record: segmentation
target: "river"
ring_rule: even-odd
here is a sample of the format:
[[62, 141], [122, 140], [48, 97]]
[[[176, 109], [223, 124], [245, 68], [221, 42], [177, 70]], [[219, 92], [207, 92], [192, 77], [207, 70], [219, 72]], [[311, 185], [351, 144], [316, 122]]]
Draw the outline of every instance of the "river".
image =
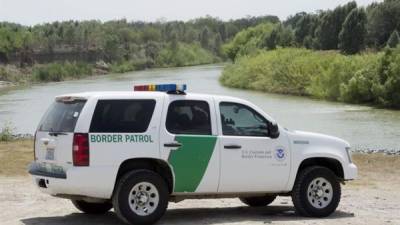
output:
[[133, 84], [156, 83], [186, 83], [190, 92], [206, 93], [235, 96], [249, 100], [262, 108], [282, 125], [290, 129], [312, 131], [336, 136], [347, 140], [353, 145], [354, 149], [363, 150], [367, 149], [400, 151], [400, 111], [378, 109], [370, 107], [316, 100], [303, 97], [289, 96], [263, 93], [252, 91], [232, 89], [221, 86], [218, 81], [223, 65], [208, 65], [182, 68], [159, 69], [131, 72], [123, 74], [114, 74], [91, 77], [87, 79], [34, 85], [26, 88], [14, 90], [0, 96], [0, 128], [7, 122], [12, 124], [16, 133], [33, 133], [41, 117], [56, 95], [68, 93], [88, 91], [132, 91]]

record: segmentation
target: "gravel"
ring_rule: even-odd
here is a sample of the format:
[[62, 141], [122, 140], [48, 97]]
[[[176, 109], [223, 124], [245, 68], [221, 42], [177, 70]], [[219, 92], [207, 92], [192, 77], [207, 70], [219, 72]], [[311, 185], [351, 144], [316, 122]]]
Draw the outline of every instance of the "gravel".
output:
[[[278, 197], [269, 207], [254, 208], [246, 207], [237, 199], [186, 200], [179, 203], [170, 203], [168, 211], [159, 224], [170, 224], [175, 225], [182, 224], [224, 224], [247, 225], [270, 224], [358, 224], [366, 225], [379, 224], [400, 224], [400, 194], [397, 185], [391, 185], [386, 183], [370, 186], [347, 185], [343, 186], [342, 200], [337, 211], [328, 218], [310, 218], [300, 217], [295, 214], [290, 197]], [[40, 193], [28, 177], [0, 177], [0, 216], [2, 225], [12, 225], [19, 224], [32, 225], [37, 224], [52, 225], [75, 224], [73, 225], [94, 224], [102, 225], [121, 224], [113, 211], [99, 216], [85, 215], [76, 210], [68, 200], [56, 198]]]

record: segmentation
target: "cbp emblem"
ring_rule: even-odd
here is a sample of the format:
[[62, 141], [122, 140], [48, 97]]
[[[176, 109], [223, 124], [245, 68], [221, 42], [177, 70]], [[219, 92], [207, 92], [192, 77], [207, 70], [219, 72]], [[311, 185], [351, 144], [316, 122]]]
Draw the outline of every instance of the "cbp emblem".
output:
[[275, 151], [275, 159], [279, 161], [281, 161], [285, 160], [286, 156], [286, 155], [285, 151], [283, 147], [278, 147]]

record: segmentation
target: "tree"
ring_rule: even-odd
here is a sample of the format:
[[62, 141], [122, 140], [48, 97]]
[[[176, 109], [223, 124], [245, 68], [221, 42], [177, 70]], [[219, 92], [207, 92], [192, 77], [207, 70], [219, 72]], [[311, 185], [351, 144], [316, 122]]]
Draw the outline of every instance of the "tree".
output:
[[288, 47], [293, 46], [293, 45], [295, 41], [295, 36], [293, 30], [288, 27], [286, 27], [281, 24], [278, 25], [278, 26], [273, 29], [277, 31], [277, 45], [281, 46], [282, 47]]
[[143, 42], [155, 41], [159, 41], [161, 38], [161, 32], [160, 30], [150, 26], [146, 26], [143, 31], [141, 37]]
[[312, 27], [313, 25], [312, 16], [307, 14], [307, 15], [302, 16], [295, 25], [296, 26], [295, 31], [295, 39], [297, 43], [301, 45], [304, 41], [305, 37], [312, 35]]
[[277, 49], [276, 48], [278, 36], [278, 32], [275, 28], [270, 34], [266, 36], [264, 46], [265, 44], [265, 47], [269, 50]]
[[203, 48], [208, 49], [209, 47], [210, 36], [209, 32], [210, 33], [208, 28], [206, 27], [205, 27], [202, 32], [200, 37], [200, 41], [201, 45]]
[[171, 39], [170, 46], [173, 51], [177, 51], [178, 49], [179, 44], [177, 34], [175, 33], [171, 35]]
[[397, 30], [394, 30], [389, 38], [387, 42], [387, 46], [391, 48], [395, 48], [400, 42], [400, 38], [398, 33]]
[[218, 56], [221, 56], [222, 54], [222, 42], [223, 42], [220, 34], [218, 32], [215, 37], [214, 44], [214, 49], [213, 49], [215, 54]]
[[123, 58], [124, 52], [123, 54], [123, 49], [119, 46], [121, 46], [119, 38], [116, 34], [109, 33], [105, 38], [105, 42], [103, 44], [103, 51], [104, 57], [108, 62], [119, 61]]
[[391, 34], [395, 30], [400, 30], [400, 0], [386, 0], [381, 3], [376, 3], [371, 5], [367, 8], [368, 16], [368, 32], [369, 30], [368, 38], [372, 44], [379, 48], [385, 46]]
[[349, 14], [352, 10], [357, 8], [356, 2], [352, 1], [345, 5], [336, 7], [333, 11], [322, 12], [320, 15], [320, 20], [318, 28], [316, 30], [316, 36], [317, 36], [320, 48], [323, 50], [337, 49], [339, 41], [339, 35], [341, 31], [343, 23]]
[[347, 54], [354, 54], [358, 53], [365, 48], [366, 29], [367, 17], [364, 9], [362, 8], [359, 9], [355, 8], [351, 12], [347, 17], [342, 27], [339, 37], [339, 47], [342, 53]]

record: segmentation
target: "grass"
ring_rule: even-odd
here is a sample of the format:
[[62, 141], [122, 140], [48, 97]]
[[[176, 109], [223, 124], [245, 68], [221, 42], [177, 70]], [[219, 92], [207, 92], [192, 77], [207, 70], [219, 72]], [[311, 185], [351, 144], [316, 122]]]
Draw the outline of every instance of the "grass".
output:
[[[359, 179], [349, 182], [350, 187], [358, 188], [367, 186], [371, 188], [375, 188], [379, 185], [384, 184], [399, 186], [400, 188], [400, 180], [397, 178], [400, 177], [400, 156], [391, 156], [380, 154], [353, 154], [353, 160], [359, 169]], [[27, 176], [27, 167], [33, 159], [33, 140], [27, 139], [25, 140], [19, 140], [7, 142], [0, 142], [0, 176]]]
[[33, 140], [27, 139], [25, 140], [19, 140], [4, 142], [0, 142], [0, 176], [23, 176], [27, 175], [27, 168], [30, 162], [33, 161]]
[[357, 165], [359, 173], [358, 175], [358, 179], [354, 181], [349, 183], [352, 187], [363, 187], [367, 186], [373, 188], [385, 188], [386, 185], [388, 185], [400, 187], [400, 179], [399, 181], [400, 173], [400, 156], [379, 154], [353, 154], [353, 162]]

